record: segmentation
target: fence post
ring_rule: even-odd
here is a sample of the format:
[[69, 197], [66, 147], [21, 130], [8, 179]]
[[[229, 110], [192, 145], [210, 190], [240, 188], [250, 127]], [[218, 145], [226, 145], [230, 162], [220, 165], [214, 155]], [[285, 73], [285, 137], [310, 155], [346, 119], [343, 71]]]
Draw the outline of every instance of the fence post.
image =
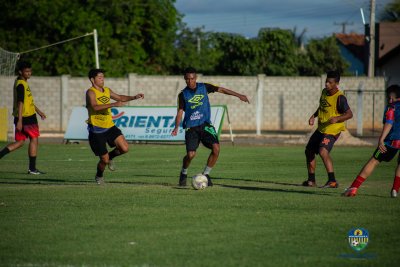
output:
[[265, 74], [260, 74], [258, 75], [257, 76], [258, 81], [257, 88], [257, 93], [256, 112], [256, 133], [257, 135], [261, 135], [262, 116], [263, 110], [263, 91]]
[[66, 130], [67, 125], [68, 121], [67, 119], [68, 115], [68, 111], [70, 107], [68, 104], [69, 87], [69, 83], [70, 75], [62, 75], [61, 78], [61, 90], [60, 117], [60, 132], [62, 132]]
[[362, 80], [359, 84], [357, 92], [357, 135], [359, 136], [363, 136], [363, 99], [364, 87], [364, 83]]

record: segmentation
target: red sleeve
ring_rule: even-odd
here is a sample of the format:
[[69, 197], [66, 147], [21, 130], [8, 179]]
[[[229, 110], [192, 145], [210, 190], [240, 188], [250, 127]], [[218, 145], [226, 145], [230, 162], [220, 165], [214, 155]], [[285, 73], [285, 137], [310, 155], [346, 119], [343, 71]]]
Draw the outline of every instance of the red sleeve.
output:
[[393, 124], [395, 112], [395, 109], [393, 107], [389, 107], [385, 115], [386, 124], [387, 123]]

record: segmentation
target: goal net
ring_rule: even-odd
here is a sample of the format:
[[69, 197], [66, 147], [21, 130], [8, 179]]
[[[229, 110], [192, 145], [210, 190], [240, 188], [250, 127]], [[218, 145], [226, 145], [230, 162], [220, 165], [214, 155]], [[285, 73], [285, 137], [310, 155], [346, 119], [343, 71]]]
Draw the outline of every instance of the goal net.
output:
[[8, 115], [8, 110], [11, 110], [12, 106], [13, 100], [10, 96], [10, 94], [5, 92], [12, 90], [14, 81], [16, 64], [19, 57], [19, 53], [10, 52], [0, 48], [0, 141], [7, 141], [7, 134], [10, 122]]

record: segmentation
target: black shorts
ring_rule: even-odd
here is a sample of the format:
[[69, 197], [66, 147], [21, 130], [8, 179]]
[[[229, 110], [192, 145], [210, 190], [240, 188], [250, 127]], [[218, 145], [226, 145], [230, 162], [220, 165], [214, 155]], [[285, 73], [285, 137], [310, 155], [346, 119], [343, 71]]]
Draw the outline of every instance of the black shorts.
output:
[[92, 150], [96, 156], [100, 156], [104, 155], [108, 152], [106, 144], [107, 144], [107, 142], [110, 147], [115, 147], [115, 139], [121, 135], [122, 135], [122, 133], [120, 129], [115, 126], [114, 126], [110, 128], [110, 129], [103, 133], [94, 133], [90, 131], [89, 132], [89, 143]]
[[334, 144], [340, 135], [340, 132], [338, 135], [334, 135], [324, 134], [316, 130], [312, 135], [309, 140], [308, 144], [306, 146], [306, 150], [311, 151], [316, 154], [320, 154], [319, 153], [320, 148], [325, 148], [329, 153], [332, 149]]
[[[399, 150], [399, 149], [394, 148], [389, 146], [386, 146], [387, 150], [385, 153], [381, 153], [378, 147], [373, 154], [373, 158], [374, 158], [380, 162], [384, 161], [386, 162], [390, 162], [395, 156]], [[399, 163], [400, 161], [400, 155], [399, 153], [398, 162]]]
[[186, 151], [196, 151], [199, 145], [200, 141], [201, 141], [204, 146], [210, 149], [211, 149], [213, 144], [219, 144], [218, 136], [213, 126], [208, 124], [202, 124], [202, 125], [186, 129], [185, 135]]

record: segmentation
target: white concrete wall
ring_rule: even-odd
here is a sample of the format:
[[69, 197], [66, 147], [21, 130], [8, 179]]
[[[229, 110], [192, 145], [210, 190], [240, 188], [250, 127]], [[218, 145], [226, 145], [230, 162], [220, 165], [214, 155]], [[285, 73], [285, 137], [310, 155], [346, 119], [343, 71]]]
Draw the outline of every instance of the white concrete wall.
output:
[[[261, 130], [268, 131], [294, 130], [305, 131], [309, 129], [308, 118], [317, 108], [321, 90], [324, 85], [325, 77], [273, 77], [263, 76], [263, 99], [259, 102], [263, 103]], [[80, 77], [71, 77], [66, 75], [59, 77], [33, 77], [28, 81], [37, 106], [48, 115], [48, 119], [39, 122], [41, 131], [46, 132], [64, 132], [73, 106], [85, 106], [85, 92], [90, 86], [89, 79]], [[198, 81], [207, 82], [231, 89], [248, 96], [250, 100], [250, 104], [242, 102], [237, 98], [217, 93], [210, 95], [211, 105], [223, 104], [228, 106], [232, 126], [234, 130], [256, 131], [256, 118], [257, 88], [260, 77], [254, 76], [204, 76], [200, 75]], [[154, 76], [131, 74], [124, 78], [116, 78], [106, 77], [106, 85], [119, 94], [129, 94], [133, 95], [141, 92], [145, 94], [145, 100], [133, 101], [129, 105], [164, 106], [176, 106], [176, 100], [178, 93], [186, 86], [182, 76]], [[360, 82], [364, 82], [364, 91], [376, 90], [380, 93], [375, 93], [373, 106], [373, 93], [365, 93], [363, 99], [363, 124], [366, 129], [381, 127], [382, 114], [385, 103], [384, 93], [385, 85], [383, 78], [349, 77], [342, 77], [340, 85], [343, 90], [357, 90]], [[11, 114], [13, 97], [13, 80], [0, 77], [0, 107], [7, 107], [9, 111], [9, 130], [12, 131], [13, 127]], [[355, 117], [347, 123], [349, 129], [355, 129], [357, 125], [357, 94], [350, 92], [346, 94]], [[225, 119], [224, 130], [229, 129]]]

